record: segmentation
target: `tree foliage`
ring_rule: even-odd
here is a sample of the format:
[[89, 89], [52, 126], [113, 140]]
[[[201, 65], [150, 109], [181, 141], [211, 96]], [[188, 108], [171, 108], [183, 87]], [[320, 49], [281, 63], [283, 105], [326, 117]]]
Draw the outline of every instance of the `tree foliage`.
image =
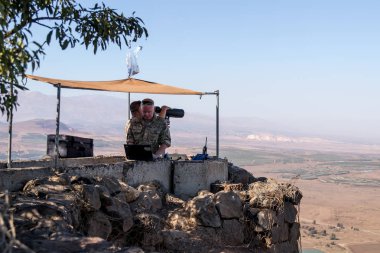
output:
[[[50, 44], [53, 39], [57, 40], [62, 50], [78, 45], [84, 45], [86, 49], [92, 48], [95, 55], [98, 49], [106, 50], [110, 43], [114, 43], [121, 48], [123, 44], [128, 45], [142, 37], [148, 37], [148, 33], [142, 20], [134, 15], [127, 17], [106, 6], [104, 3], [96, 4], [92, 7], [84, 7], [75, 0], [0, 0], [0, 71], [0, 109], [3, 115], [6, 114], [9, 120], [10, 113], [17, 105], [17, 97], [18, 91], [26, 89], [26, 79], [25, 75], [27, 70], [33, 71], [40, 66], [41, 58], [45, 53], [44, 48]], [[46, 37], [40, 41], [36, 41], [33, 37], [33, 28], [38, 26], [43, 27], [46, 31]]]

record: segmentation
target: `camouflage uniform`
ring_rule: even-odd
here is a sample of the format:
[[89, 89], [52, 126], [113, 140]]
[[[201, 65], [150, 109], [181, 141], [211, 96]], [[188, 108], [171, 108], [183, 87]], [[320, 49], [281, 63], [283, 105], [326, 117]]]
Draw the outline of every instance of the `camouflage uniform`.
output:
[[159, 146], [164, 144], [170, 147], [171, 145], [171, 141], [170, 132], [165, 120], [155, 115], [154, 114], [153, 120], [149, 121], [142, 119], [137, 118], [133, 118], [128, 122], [127, 131], [127, 144], [143, 144], [152, 146], [152, 152], [156, 153], [159, 148]]

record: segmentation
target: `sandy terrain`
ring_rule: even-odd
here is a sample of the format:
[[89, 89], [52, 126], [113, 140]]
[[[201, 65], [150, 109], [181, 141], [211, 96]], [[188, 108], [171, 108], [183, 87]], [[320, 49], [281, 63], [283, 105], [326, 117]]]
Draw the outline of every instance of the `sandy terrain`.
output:
[[[371, 187], [355, 186], [332, 183], [324, 183], [319, 180], [279, 179], [280, 173], [270, 173], [279, 167], [275, 165], [269, 165], [267, 166], [254, 166], [246, 167], [255, 175], [276, 178], [282, 181], [290, 181], [296, 184], [300, 188], [304, 195], [301, 205], [300, 217], [302, 229], [302, 244], [303, 248], [316, 248], [322, 250], [327, 253], [343, 252], [364, 253], [380, 253], [380, 187]], [[365, 175], [365, 177], [380, 178], [380, 169]], [[354, 172], [349, 174], [349, 177], [363, 177], [363, 173]], [[287, 168], [296, 168], [302, 165], [288, 165]], [[331, 240], [332, 234], [335, 234], [336, 240]], [[310, 235], [310, 230], [316, 231], [314, 235]], [[338, 223], [342, 224], [343, 228], [336, 227]], [[305, 163], [301, 166], [305, 167]], [[326, 229], [326, 233], [322, 232]]]
[[380, 252], [380, 249], [379, 244], [369, 244], [365, 245], [353, 245], [349, 246], [349, 249], [354, 253], [359, 253], [363, 252], [368, 253], [376, 253]]

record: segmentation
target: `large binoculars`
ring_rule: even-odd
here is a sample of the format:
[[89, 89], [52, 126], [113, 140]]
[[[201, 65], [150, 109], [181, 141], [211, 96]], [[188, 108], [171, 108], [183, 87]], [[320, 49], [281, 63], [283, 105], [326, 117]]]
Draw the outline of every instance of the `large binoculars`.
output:
[[[166, 111], [166, 117], [169, 117], [180, 118], [184, 117], [185, 112], [184, 111], [183, 109], [182, 109], [171, 108]], [[160, 113], [161, 111], [161, 107], [157, 106], [155, 106], [155, 111], [156, 113]]]

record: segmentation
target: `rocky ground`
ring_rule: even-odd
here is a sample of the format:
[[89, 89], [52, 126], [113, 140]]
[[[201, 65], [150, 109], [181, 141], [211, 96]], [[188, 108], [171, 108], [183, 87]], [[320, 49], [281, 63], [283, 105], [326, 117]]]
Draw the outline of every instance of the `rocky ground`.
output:
[[165, 191], [158, 182], [149, 182], [134, 188], [115, 178], [70, 177], [64, 174], [28, 181], [21, 192], [10, 193], [8, 202], [3, 192], [0, 204], [4, 221], [0, 223], [0, 250], [6, 252], [159, 252], [298, 252], [298, 241], [300, 234], [300, 227], [296, 207], [300, 202], [302, 195], [299, 189], [289, 184], [283, 184], [264, 178], [255, 178], [244, 169], [229, 165], [229, 183], [216, 183], [211, 188], [213, 192], [201, 191], [193, 198], [186, 200], [180, 199]]

